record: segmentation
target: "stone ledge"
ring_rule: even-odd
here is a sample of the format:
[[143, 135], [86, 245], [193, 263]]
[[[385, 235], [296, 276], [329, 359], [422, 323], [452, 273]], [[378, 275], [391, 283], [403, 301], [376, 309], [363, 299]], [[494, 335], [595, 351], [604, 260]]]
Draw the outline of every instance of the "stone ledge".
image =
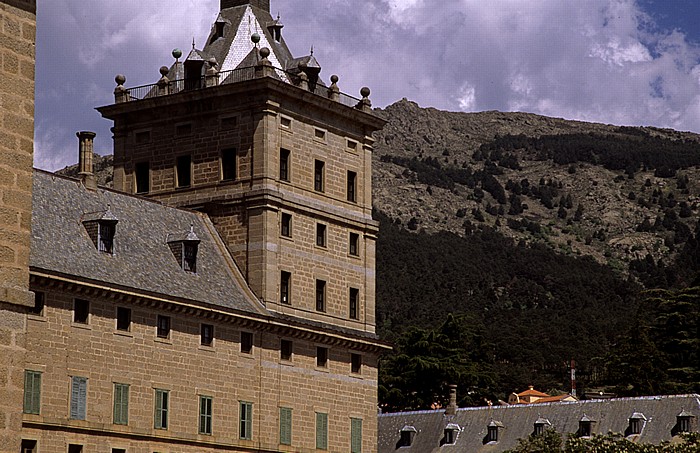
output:
[[0, 302], [27, 307], [34, 307], [34, 293], [30, 291], [14, 287], [4, 286], [0, 286]]
[[3, 3], [23, 10], [31, 13], [36, 14], [36, 0], [0, 0], [0, 3]]

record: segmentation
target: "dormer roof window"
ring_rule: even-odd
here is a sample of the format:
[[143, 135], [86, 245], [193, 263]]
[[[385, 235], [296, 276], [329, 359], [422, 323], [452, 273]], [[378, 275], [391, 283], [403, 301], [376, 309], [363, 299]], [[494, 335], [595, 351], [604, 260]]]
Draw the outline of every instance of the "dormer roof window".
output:
[[589, 437], [592, 435], [593, 427], [595, 421], [584, 414], [582, 418], [580, 419], [579, 424], [579, 429], [578, 433], [579, 437]]
[[677, 416], [677, 420], [676, 425], [672, 434], [675, 435], [682, 433], [688, 433], [692, 431], [695, 416], [691, 413], [686, 410], [682, 410]]
[[118, 220], [111, 211], [109, 206], [107, 210], [83, 214], [82, 222], [90, 238], [98, 251], [108, 254], [114, 254], [114, 240], [116, 232], [116, 227]]
[[536, 437], [543, 434], [545, 430], [551, 428], [552, 424], [551, 423], [548, 419], [541, 417], [540, 417], [535, 421], [534, 425], [534, 429], [533, 433]]
[[214, 24], [212, 36], [209, 42], [211, 44], [217, 40], [224, 37], [225, 27], [227, 22], [220, 14], [219, 16]]
[[280, 42], [282, 38], [282, 28], [285, 26], [281, 22], [279, 14], [276, 20], [268, 24], [267, 28], [270, 32], [273, 38], [276, 42]]
[[176, 235], [169, 237], [168, 244], [174, 256], [184, 271], [191, 273], [197, 273], [197, 262], [198, 248], [200, 240], [194, 231], [194, 225], [192, 225], [189, 232], [179, 237]]
[[416, 428], [412, 426], [407, 425], [402, 428], [400, 432], [400, 436], [399, 447], [408, 447], [412, 445], [415, 436], [417, 432]]
[[454, 423], [449, 423], [446, 427], [444, 431], [444, 436], [442, 444], [445, 445], [452, 445], [456, 443], [458, 433], [460, 432], [460, 426]]
[[492, 420], [487, 427], [487, 435], [485, 439], [486, 443], [493, 443], [498, 442], [499, 436], [499, 430], [505, 426], [499, 421]]
[[640, 435], [644, 424], [647, 420], [643, 413], [635, 412], [630, 416], [629, 421], [629, 425], [627, 430], [626, 435]]

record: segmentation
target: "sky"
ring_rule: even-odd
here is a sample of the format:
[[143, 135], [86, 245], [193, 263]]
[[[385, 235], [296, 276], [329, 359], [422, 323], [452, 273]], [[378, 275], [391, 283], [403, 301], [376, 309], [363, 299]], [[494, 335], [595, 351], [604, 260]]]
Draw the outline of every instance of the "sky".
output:
[[[360, 87], [369, 86], [374, 107], [384, 107], [406, 97], [424, 107], [469, 112], [490, 110], [521, 111], [569, 119], [625, 125], [645, 125], [700, 132], [700, 0], [271, 0], [273, 14], [282, 17], [284, 38], [295, 56], [309, 55], [311, 47], [322, 68], [321, 77], [326, 80], [337, 73], [341, 91], [359, 97]], [[53, 171], [78, 161], [77, 130], [96, 131], [95, 150], [100, 154], [112, 154], [111, 122], [102, 118], [94, 108], [113, 103], [114, 78], [117, 73], [127, 76], [126, 87], [156, 83], [160, 66], [173, 64], [172, 49], [190, 50], [193, 41], [201, 49], [219, 10], [219, 0], [38, 0], [35, 148], [35, 167]]]

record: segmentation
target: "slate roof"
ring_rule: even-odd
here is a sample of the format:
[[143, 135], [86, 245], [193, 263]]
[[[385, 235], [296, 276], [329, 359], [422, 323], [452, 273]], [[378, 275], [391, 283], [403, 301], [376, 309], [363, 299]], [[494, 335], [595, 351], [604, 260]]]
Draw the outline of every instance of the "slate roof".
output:
[[[443, 410], [407, 412], [378, 415], [379, 428], [378, 453], [396, 453], [467, 452], [474, 453], [503, 451], [516, 447], [519, 438], [527, 438], [534, 430], [534, 425], [537, 421], [546, 419], [552, 424], [551, 428], [562, 434], [575, 433], [579, 428], [579, 422], [584, 416], [595, 421], [592, 432], [606, 435], [609, 431], [624, 433], [631, 417], [643, 414], [644, 418], [641, 434], [627, 437], [635, 442], [658, 444], [662, 441], [671, 440], [677, 417], [684, 410], [695, 417], [700, 416], [700, 394], [685, 395], [627, 398], [556, 403], [483, 407], [458, 409], [455, 416], [446, 416]], [[441, 445], [445, 429], [450, 423], [460, 425], [455, 445]], [[400, 431], [407, 426], [417, 429], [412, 446], [399, 446]], [[502, 424], [498, 434], [498, 443], [485, 443], [488, 427], [491, 423]]]
[[[33, 204], [30, 264], [33, 272], [67, 276], [82, 280], [95, 281], [152, 294], [192, 301], [242, 312], [270, 315], [261, 303], [247, 290], [243, 279], [212, 224], [206, 216], [195, 212], [169, 207], [145, 198], [129, 195], [106, 189], [88, 190], [77, 180], [35, 170], [33, 184]], [[108, 218], [117, 219], [113, 255], [98, 251], [82, 222]], [[187, 239], [192, 230], [199, 241], [196, 274], [185, 272], [168, 245], [174, 238]]]

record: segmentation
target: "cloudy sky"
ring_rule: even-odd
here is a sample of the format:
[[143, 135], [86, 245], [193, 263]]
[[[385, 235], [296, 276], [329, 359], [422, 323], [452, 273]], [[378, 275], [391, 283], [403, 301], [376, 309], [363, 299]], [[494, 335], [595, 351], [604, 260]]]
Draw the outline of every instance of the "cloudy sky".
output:
[[[341, 91], [357, 96], [362, 85], [371, 87], [373, 105], [383, 107], [405, 97], [425, 107], [467, 112], [488, 110], [523, 111], [573, 119], [628, 125], [650, 125], [700, 132], [700, 31], [696, 22], [700, 12], [698, 0], [271, 0], [273, 13], [281, 14], [285, 38], [295, 56], [307, 55], [312, 45], [326, 81], [331, 74], [339, 74]], [[77, 161], [77, 130], [92, 130], [98, 133], [95, 144], [98, 154], [112, 154], [110, 122], [102, 119], [93, 107], [113, 103], [114, 75], [125, 73], [128, 86], [156, 83], [160, 66], [172, 64], [172, 48], [190, 49], [193, 36], [200, 49], [218, 12], [219, 0], [39, 0], [38, 10], [35, 166], [53, 171]]]

